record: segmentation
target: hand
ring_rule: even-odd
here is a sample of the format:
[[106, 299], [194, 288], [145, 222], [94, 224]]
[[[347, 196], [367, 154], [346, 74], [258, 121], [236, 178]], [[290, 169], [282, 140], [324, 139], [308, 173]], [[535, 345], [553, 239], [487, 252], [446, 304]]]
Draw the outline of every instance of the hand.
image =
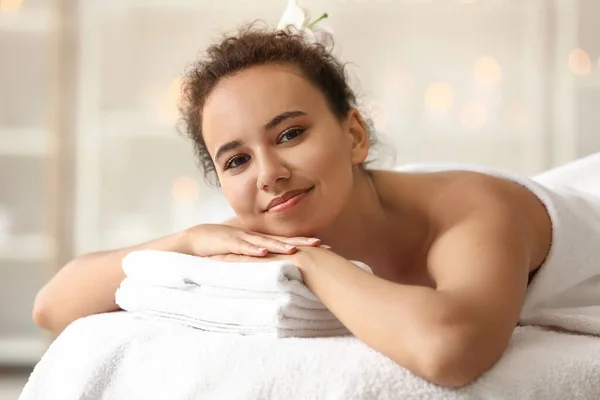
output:
[[294, 254], [297, 250], [297, 246], [306, 246], [317, 247], [322, 244], [318, 238], [295, 237], [289, 238], [285, 237], [262, 234], [226, 225], [214, 224], [203, 224], [191, 228], [185, 231], [185, 248], [189, 254], [205, 257], [221, 255], [242, 255], [256, 257], [264, 257], [271, 253], [278, 254]]
[[[269, 253], [263, 256], [253, 256], [234, 254], [223, 254], [211, 256], [209, 258], [225, 262], [237, 262], [235, 263], [244, 262], [252, 263], [284, 260], [288, 260], [299, 266], [299, 258], [307, 251], [309, 251], [315, 247], [311, 246], [308, 246], [306, 247], [300, 247], [300, 251], [292, 254], [277, 254]], [[319, 248], [329, 250], [332, 248], [326, 245], [320, 245]]]
[[286, 255], [270, 253], [264, 256], [251, 256], [235, 254], [227, 254], [210, 256], [209, 258], [220, 261], [224, 262], [239, 263], [261, 263], [273, 261], [284, 260], [289, 260], [294, 262], [296, 254], [286, 254]]

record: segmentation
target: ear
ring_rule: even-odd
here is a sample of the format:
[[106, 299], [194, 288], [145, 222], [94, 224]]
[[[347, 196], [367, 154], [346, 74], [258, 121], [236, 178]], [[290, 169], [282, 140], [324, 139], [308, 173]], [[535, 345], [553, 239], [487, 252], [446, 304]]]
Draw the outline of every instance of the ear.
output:
[[351, 144], [351, 160], [353, 165], [357, 165], [365, 161], [367, 157], [369, 149], [369, 140], [367, 127], [359, 111], [353, 108], [348, 113], [346, 121], [347, 127], [347, 132], [350, 136]]

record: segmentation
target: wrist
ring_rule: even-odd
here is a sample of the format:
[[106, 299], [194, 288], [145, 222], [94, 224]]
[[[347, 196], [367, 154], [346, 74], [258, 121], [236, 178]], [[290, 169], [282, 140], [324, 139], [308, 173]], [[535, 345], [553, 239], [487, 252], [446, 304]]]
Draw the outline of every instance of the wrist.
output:
[[296, 265], [302, 270], [309, 270], [314, 267], [317, 258], [320, 254], [329, 251], [324, 249], [316, 247], [310, 246], [299, 246], [298, 251], [294, 254], [296, 261]]

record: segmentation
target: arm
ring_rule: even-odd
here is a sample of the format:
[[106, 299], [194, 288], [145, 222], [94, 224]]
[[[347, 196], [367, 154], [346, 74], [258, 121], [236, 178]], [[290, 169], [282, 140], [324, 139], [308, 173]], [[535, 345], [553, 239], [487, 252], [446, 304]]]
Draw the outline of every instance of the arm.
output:
[[39, 326], [57, 335], [73, 321], [81, 317], [98, 313], [116, 311], [120, 309], [115, 303], [115, 293], [121, 282], [125, 277], [121, 264], [122, 259], [131, 251], [148, 249], [179, 252], [186, 252], [184, 245], [184, 232], [169, 236], [143, 244], [118, 250], [93, 253], [83, 256], [72, 261], [58, 271], [36, 296], [33, 312], [33, 320]]
[[93, 314], [120, 310], [115, 301], [115, 293], [125, 276], [121, 266], [123, 258], [130, 252], [138, 250], [150, 250], [169, 251], [206, 257], [218, 254], [236, 253], [264, 257], [270, 252], [281, 254], [293, 253], [296, 245], [319, 246], [320, 242], [300, 237], [293, 238], [273, 237], [243, 230], [235, 219], [221, 224], [205, 224], [196, 226], [182, 232], [143, 244], [118, 250], [101, 252], [85, 255], [70, 262], [57, 273], [42, 289], [36, 296], [33, 313], [34, 322], [41, 327], [57, 335], [67, 326], [76, 319]]
[[442, 386], [459, 387], [467, 384], [493, 365], [503, 354], [518, 319], [526, 289], [529, 255], [522, 231], [509, 211], [502, 211], [496, 207], [491, 207], [484, 212], [471, 215], [449, 229], [435, 241], [428, 259], [430, 271], [437, 284], [436, 289], [392, 283], [362, 271], [343, 258], [322, 249], [307, 249], [298, 254], [300, 267], [307, 284], [330, 310], [363, 342], [426, 380]]

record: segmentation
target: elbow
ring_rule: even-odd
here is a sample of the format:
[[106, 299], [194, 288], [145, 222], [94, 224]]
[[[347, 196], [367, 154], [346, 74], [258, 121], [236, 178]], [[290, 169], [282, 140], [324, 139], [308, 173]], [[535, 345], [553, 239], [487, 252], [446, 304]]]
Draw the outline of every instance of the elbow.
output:
[[57, 336], [65, 328], [64, 324], [60, 319], [60, 315], [57, 315], [56, 310], [45, 291], [46, 288], [42, 288], [35, 298], [32, 313], [32, 321], [40, 328], [51, 333], [52, 335]]
[[466, 364], [462, 358], [458, 357], [449, 358], [444, 356], [435, 357], [422, 361], [419, 376], [432, 384], [449, 389], [458, 389], [467, 386], [476, 380], [484, 371], [473, 367], [472, 365]]
[[39, 327], [45, 330], [50, 330], [50, 325], [51, 318], [49, 314], [51, 309], [44, 295], [44, 289], [42, 289], [37, 295], [35, 299], [32, 314], [32, 318], [34, 323]]
[[[63, 305], [73, 303], [68, 301], [65, 291], [61, 287], [56, 285], [56, 275], [40, 289], [35, 298], [32, 311], [32, 320], [38, 327], [51, 333], [56, 336], [68, 325], [68, 321], [64, 320], [70, 315]], [[73, 262], [71, 262], [64, 267], [61, 271], [68, 268]]]
[[411, 371], [416, 375], [429, 382], [438, 386], [451, 389], [456, 389], [464, 387], [470, 384], [479, 378], [488, 368], [484, 357], [480, 354], [474, 354], [477, 352], [469, 345], [471, 341], [460, 338], [456, 338], [450, 339], [450, 335], [443, 338], [435, 340], [430, 340], [414, 349], [419, 353], [413, 356], [414, 364], [414, 369]]

